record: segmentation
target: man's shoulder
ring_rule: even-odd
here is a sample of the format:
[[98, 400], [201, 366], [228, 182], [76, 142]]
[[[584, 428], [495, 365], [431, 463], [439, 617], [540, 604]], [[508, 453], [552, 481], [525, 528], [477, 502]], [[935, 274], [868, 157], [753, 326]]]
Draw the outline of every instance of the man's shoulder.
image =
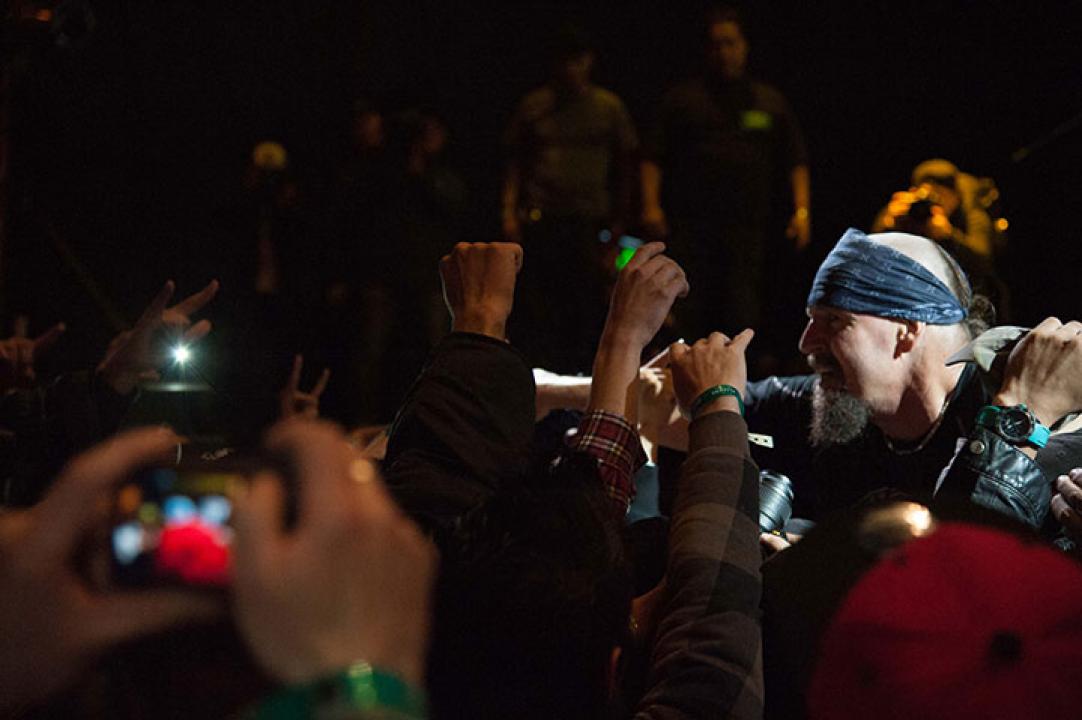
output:
[[522, 97], [518, 104], [517, 113], [521, 116], [532, 117], [545, 112], [555, 104], [555, 91], [548, 85], [543, 85], [532, 90]]
[[817, 376], [813, 374], [795, 376], [770, 376], [764, 379], [748, 383], [747, 394], [750, 402], [783, 402], [787, 400], [799, 402], [811, 397], [817, 382]]
[[622, 110], [625, 106], [623, 101], [615, 92], [599, 86], [592, 86], [590, 94], [591, 101], [597, 105], [610, 110]]
[[754, 80], [751, 80], [750, 85], [752, 93], [753, 103], [756, 109], [760, 109], [776, 114], [788, 112], [788, 102], [780, 91], [769, 84]]

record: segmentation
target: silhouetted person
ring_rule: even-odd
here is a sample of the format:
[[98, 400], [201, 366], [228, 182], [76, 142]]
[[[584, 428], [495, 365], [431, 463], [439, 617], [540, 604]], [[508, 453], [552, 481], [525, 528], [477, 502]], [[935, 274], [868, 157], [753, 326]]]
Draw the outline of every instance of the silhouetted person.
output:
[[502, 199], [504, 239], [522, 244], [531, 261], [523, 270], [514, 338], [533, 363], [569, 373], [588, 370], [605, 311], [606, 283], [599, 232], [608, 227], [617, 238], [626, 226], [632, 186], [632, 155], [639, 141], [623, 102], [614, 94], [593, 84], [591, 77], [596, 58], [592, 45], [581, 31], [567, 29], [558, 37], [551, 81], [522, 98], [505, 135], [509, 158]]
[[648, 139], [641, 170], [643, 197], [643, 224], [649, 236], [670, 238], [670, 251], [687, 270], [695, 293], [677, 312], [679, 330], [687, 337], [701, 337], [714, 330], [736, 331], [746, 327], [760, 328], [762, 320], [772, 206], [789, 190], [793, 206], [787, 232], [799, 250], [810, 242], [810, 185], [803, 137], [788, 104], [776, 89], [749, 78], [745, 72], [748, 47], [741, 18], [733, 9], [723, 8], [710, 12], [705, 25], [704, 72], [673, 87], [661, 100], [656, 125]]

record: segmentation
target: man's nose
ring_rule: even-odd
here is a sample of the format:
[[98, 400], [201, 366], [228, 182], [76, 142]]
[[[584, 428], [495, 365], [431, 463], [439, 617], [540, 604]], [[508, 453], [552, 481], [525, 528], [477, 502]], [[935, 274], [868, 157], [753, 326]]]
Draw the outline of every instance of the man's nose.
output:
[[798, 344], [798, 349], [800, 353], [805, 355], [812, 354], [822, 349], [823, 337], [818, 324], [814, 319], [810, 319], [805, 327]]

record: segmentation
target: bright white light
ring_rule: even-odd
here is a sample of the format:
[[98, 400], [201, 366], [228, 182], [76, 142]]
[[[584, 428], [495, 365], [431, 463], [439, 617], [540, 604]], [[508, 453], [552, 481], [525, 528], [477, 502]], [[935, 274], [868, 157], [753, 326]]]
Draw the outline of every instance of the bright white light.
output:
[[934, 524], [934, 520], [930, 512], [926, 507], [913, 503], [905, 503], [909, 506], [904, 510], [903, 515], [904, 521], [909, 524], [914, 538], [927, 534]]
[[190, 358], [191, 354], [189, 348], [183, 345], [179, 345], [173, 349], [173, 357], [177, 363], [182, 364], [186, 362]]

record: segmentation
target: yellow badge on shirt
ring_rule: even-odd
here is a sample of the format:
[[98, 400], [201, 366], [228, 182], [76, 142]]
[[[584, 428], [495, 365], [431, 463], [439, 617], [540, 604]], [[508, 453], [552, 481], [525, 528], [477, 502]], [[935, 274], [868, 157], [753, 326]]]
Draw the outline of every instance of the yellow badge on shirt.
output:
[[771, 114], [765, 111], [759, 110], [747, 110], [742, 113], [741, 118], [742, 129], [752, 131], [766, 131], [771, 129], [773, 125], [773, 118]]

